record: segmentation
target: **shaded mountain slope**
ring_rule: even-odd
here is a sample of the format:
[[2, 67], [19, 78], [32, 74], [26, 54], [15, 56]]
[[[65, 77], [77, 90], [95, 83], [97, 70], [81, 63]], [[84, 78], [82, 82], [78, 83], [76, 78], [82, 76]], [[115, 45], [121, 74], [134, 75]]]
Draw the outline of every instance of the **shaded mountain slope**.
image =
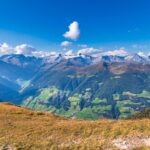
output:
[[43, 58], [29, 57], [22, 55], [7, 55], [0, 57], [0, 90], [1, 88], [0, 97], [1, 101], [9, 101], [32, 109], [52, 112], [59, 115], [69, 118], [99, 119], [100, 118], [125, 118], [132, 115], [146, 107], [150, 107], [150, 61], [136, 54], [136, 55], [126, 57], [114, 56], [107, 56], [95, 58], [95, 57], [84, 55], [68, 58], [60, 54], [61, 55]]
[[14, 55], [5, 55], [0, 57], [0, 90], [1, 88], [0, 95], [1, 96], [0, 98], [4, 101], [14, 102], [16, 104], [18, 103], [18, 99], [20, 94], [20, 91], [29, 84], [31, 79], [39, 69], [40, 68], [42, 64], [42, 60], [34, 57], [26, 57], [23, 55], [16, 55], [12, 54]]
[[[79, 67], [70, 65], [68, 66], [66, 62], [62, 62], [54, 65], [54, 66], [42, 71], [38, 74], [34, 76], [33, 80], [31, 82], [32, 86], [27, 87], [22, 94], [24, 98], [23, 105], [33, 109], [51, 111], [57, 114], [69, 117], [93, 119], [101, 118], [105, 117], [110, 118], [123, 118], [129, 116], [145, 107], [150, 107], [150, 69], [149, 65], [138, 64], [118, 63], [108, 63], [102, 62], [98, 64]], [[32, 94], [26, 94], [31, 92], [32, 90]]]

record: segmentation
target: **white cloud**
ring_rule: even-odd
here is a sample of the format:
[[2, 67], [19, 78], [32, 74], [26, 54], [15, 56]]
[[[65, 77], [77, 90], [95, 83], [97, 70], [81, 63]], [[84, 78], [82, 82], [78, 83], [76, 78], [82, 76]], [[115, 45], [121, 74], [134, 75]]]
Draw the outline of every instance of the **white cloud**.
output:
[[107, 55], [116, 56], [114, 55], [120, 56], [124, 56], [128, 55], [128, 52], [123, 49], [118, 49], [120, 50], [115, 50], [104, 52], [103, 55]]
[[13, 51], [13, 48], [6, 43], [2, 43], [4, 44], [0, 44], [0, 55], [10, 54], [13, 53], [14, 49]]
[[58, 53], [51, 51], [53, 52], [40, 51], [34, 51], [32, 54], [33, 56], [38, 57], [45, 57], [54, 56], [58, 55]]
[[81, 54], [79, 53], [86, 55], [84, 54], [95, 56], [93, 57], [98, 57], [106, 55], [117, 56], [115, 55], [120, 56], [127, 56], [128, 54], [128, 52], [123, 48], [121, 48], [117, 50], [105, 51], [105, 52], [101, 49], [96, 49], [92, 47], [91, 48], [87, 48], [81, 49], [77, 52], [77, 54]]
[[68, 31], [64, 34], [62, 35], [66, 38], [68, 38], [73, 40], [77, 40], [79, 38], [80, 32], [79, 27], [79, 23], [75, 21], [69, 25], [69, 31]]
[[67, 47], [69, 46], [73, 43], [68, 41], [63, 41], [61, 44], [61, 46], [66, 47]]
[[90, 48], [86, 48], [80, 49], [77, 53], [77, 54], [90, 55], [92, 55], [97, 54], [103, 52], [99, 49], [96, 49], [92, 47], [88, 47]]
[[36, 49], [31, 46], [26, 44], [21, 44], [23, 45], [19, 45], [15, 47], [15, 50], [16, 54], [20, 54], [29, 55], [27, 56], [32, 55], [33, 55], [34, 52], [37, 51]]
[[[4, 44], [0, 44], [0, 55], [13, 54], [22, 54], [28, 56], [44, 57], [47, 56], [54, 56], [58, 55], [58, 52], [50, 51], [49, 52], [47, 51], [38, 50], [31, 46], [26, 44], [17, 45], [16, 47], [13, 47], [7, 44], [8, 43], [2, 43]], [[104, 51], [100, 49], [96, 49], [92, 47], [89, 47], [83, 48], [79, 50], [75, 53], [74, 54], [73, 50], [67, 50], [66, 46], [65, 48], [64, 46], [65, 51], [64, 49], [63, 55], [65, 55], [65, 57], [74, 57], [75, 55], [79, 55], [80, 53], [84, 55], [90, 55], [94, 57], [100, 57], [105, 55], [109, 55], [116, 56], [114, 55], [120, 56], [124, 56], [128, 55], [128, 53], [124, 48], [116, 49], [118, 50], [105, 51], [104, 53]], [[141, 51], [138, 54], [141, 56], [146, 56], [146, 54]], [[150, 55], [149, 53], [148, 55]]]
[[31, 46], [26, 44], [21, 44], [23, 45], [19, 45], [15, 47], [15, 53], [18, 54], [23, 54], [27, 56], [43, 57], [53, 56], [57, 55], [57, 53], [53, 51], [47, 52], [49, 51], [44, 51], [38, 50]]
[[25, 44], [17, 45], [16, 47], [12, 47], [6, 43], [2, 43], [4, 44], [0, 44], [0, 55], [15, 54], [22, 54], [26, 56], [32, 56], [39, 57], [52, 56], [57, 55], [57, 53], [52, 51], [49, 52], [45, 51], [40, 51], [29, 45]]

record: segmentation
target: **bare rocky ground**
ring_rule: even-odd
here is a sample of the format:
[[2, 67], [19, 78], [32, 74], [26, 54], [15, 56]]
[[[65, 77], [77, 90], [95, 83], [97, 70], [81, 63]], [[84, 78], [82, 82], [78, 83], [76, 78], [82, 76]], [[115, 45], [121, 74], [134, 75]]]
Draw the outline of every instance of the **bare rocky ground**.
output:
[[135, 138], [129, 138], [123, 139], [119, 138], [121, 139], [116, 139], [112, 141], [112, 144], [116, 147], [121, 150], [131, 150], [137, 148], [143, 147], [144, 146], [149, 147], [150, 150], [150, 137], [143, 138], [139, 137]]
[[2, 146], [1, 145], [0, 150], [13, 150], [15, 149], [11, 146], [12, 145], [6, 144]]
[[[112, 143], [113, 147], [115, 147], [120, 150], [134, 150], [132, 149], [136, 150], [138, 148], [145, 147], [149, 147], [149, 148], [146, 149], [150, 149], [150, 142], [150, 137], [143, 138], [139, 137], [136, 138], [134, 138], [130, 139], [132, 138], [121, 139], [121, 138], [113, 140]], [[1, 145], [0, 150], [15, 150], [17, 149], [13, 148], [14, 147], [8, 144], [2, 146]], [[109, 149], [106, 150], [113, 150], [114, 148], [113, 149], [109, 148]]]

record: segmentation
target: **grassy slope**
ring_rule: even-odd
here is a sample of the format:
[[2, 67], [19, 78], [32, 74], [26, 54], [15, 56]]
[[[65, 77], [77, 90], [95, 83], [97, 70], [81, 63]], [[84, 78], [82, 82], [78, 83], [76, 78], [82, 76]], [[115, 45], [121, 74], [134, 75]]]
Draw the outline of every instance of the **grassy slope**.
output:
[[150, 119], [136, 120], [122, 120], [118, 121], [110, 120], [86, 121], [80, 120], [69, 120], [58, 117], [48, 113], [37, 112], [19, 107], [10, 104], [4, 103], [0, 103], [0, 150], [2, 145], [14, 147], [18, 149], [36, 149], [36, 150], [40, 149], [44, 150], [49, 149], [64, 149], [68, 150], [69, 149], [85, 149], [89, 150], [110, 148], [115, 149], [111, 143], [112, 140], [118, 138], [126, 138], [126, 137], [130, 138], [143, 137], [150, 136]]

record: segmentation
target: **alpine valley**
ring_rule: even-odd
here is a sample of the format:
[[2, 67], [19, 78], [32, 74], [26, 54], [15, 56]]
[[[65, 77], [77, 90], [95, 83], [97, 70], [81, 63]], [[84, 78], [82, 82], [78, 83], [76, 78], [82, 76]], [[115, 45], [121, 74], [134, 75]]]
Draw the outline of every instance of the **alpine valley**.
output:
[[150, 106], [150, 57], [143, 57], [137, 54], [125, 56], [109, 56], [111, 55], [93, 57], [95, 56], [84, 55], [80, 54], [76, 56], [67, 56], [62, 54], [45, 57], [35, 57], [13, 54], [9, 55], [4, 55], [0, 57], [0, 103], [5, 101], [26, 107], [35, 110], [52, 112], [57, 115], [63, 116], [69, 118], [88, 119], [111, 118], [115, 119], [128, 117], [145, 108]]

